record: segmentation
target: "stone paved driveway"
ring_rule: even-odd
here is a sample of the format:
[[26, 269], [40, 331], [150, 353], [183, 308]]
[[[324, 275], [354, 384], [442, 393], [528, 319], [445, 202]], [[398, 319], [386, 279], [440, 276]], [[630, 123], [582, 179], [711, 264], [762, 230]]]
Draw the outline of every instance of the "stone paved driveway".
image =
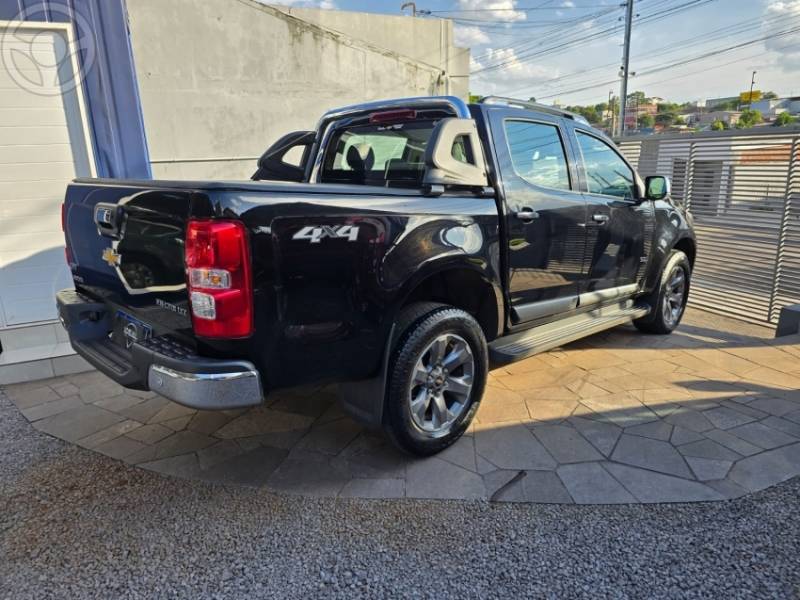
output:
[[669, 502], [729, 499], [759, 490], [800, 474], [800, 336], [771, 340], [767, 330], [691, 311], [679, 331], [670, 336], [645, 336], [625, 326], [494, 371], [474, 426], [462, 440], [436, 457], [420, 460], [397, 453], [381, 436], [365, 431], [340, 411], [332, 388], [307, 387], [271, 395], [266, 406], [244, 411], [205, 412], [188, 409], [149, 393], [128, 391], [96, 372], [7, 387], [4, 391], [38, 430], [123, 461], [173, 476], [257, 486], [290, 493], [350, 497], [409, 497], [455, 499], [488, 499], [513, 502], [601, 503]]

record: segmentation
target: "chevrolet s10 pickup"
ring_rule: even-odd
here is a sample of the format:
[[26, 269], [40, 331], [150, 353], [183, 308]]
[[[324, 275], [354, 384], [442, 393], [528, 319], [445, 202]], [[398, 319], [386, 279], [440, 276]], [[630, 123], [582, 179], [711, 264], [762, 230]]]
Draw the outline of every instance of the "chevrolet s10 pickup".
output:
[[690, 214], [671, 200], [668, 179], [656, 175], [643, 181], [613, 143], [578, 116], [554, 108], [506, 98], [489, 97], [470, 105], [455, 97], [422, 97], [361, 104], [326, 112], [315, 130], [286, 134], [263, 155], [250, 181], [143, 181], [79, 179], [68, 186], [63, 211], [66, 252], [75, 287], [57, 294], [58, 311], [77, 353], [122, 386], [153, 391], [197, 409], [230, 409], [260, 405], [271, 390], [315, 382], [337, 382], [345, 408], [363, 423], [384, 429], [398, 447], [420, 456], [440, 452], [463, 434], [478, 409], [491, 366], [507, 364], [628, 321], [645, 333], [668, 334], [679, 324], [686, 304], [696, 247]]

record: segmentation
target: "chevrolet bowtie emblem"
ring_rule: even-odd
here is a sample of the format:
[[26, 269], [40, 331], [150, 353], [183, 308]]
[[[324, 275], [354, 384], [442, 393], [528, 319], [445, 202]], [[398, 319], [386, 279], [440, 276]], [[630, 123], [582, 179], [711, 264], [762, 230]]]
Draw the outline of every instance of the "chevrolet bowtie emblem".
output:
[[120, 262], [120, 256], [113, 248], [109, 247], [104, 249], [102, 254], [102, 258], [109, 266], [113, 268], [119, 266]]

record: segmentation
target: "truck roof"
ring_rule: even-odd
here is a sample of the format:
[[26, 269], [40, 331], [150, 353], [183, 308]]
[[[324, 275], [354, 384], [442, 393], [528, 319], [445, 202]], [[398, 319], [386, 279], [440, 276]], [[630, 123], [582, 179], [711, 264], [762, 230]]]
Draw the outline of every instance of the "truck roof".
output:
[[[355, 104], [330, 110], [323, 115], [319, 122], [317, 129], [319, 131], [326, 125], [332, 121], [348, 117], [401, 108], [440, 108], [452, 111], [455, 116], [461, 118], [471, 118], [468, 104], [458, 97], [452, 96], [422, 96], [382, 100], [372, 102]], [[555, 107], [529, 101], [507, 97], [497, 96], [487, 96], [479, 99], [478, 104], [493, 105], [500, 105], [567, 118], [585, 125], [590, 126], [589, 122], [581, 115]]]
[[531, 111], [544, 113], [570, 119], [585, 125], [592, 126], [582, 115], [553, 106], [544, 105], [544, 104], [507, 97], [499, 96], [487, 96], [482, 98], [477, 102], [480, 104], [501, 105], [520, 108]]

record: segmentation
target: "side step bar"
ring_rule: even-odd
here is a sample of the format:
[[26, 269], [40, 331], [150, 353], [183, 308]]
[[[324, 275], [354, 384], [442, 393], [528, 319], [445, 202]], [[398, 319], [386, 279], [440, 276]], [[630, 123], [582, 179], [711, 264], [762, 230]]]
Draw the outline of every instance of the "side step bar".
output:
[[489, 344], [490, 361], [494, 364], [500, 365], [511, 363], [619, 325], [624, 324], [648, 314], [651, 309], [649, 305], [628, 301], [622, 304], [607, 307], [603, 307], [562, 320], [526, 330], [498, 339]]

